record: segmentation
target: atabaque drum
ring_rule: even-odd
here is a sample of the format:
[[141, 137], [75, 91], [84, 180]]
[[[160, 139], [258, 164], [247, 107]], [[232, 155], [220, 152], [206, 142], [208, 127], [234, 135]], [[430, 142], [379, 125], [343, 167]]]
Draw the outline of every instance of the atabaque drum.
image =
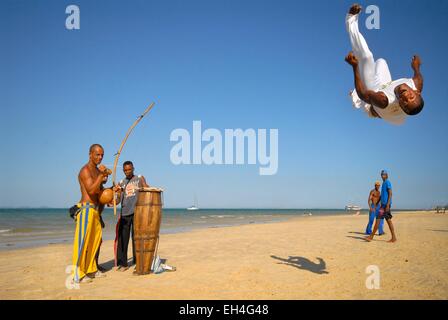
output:
[[134, 213], [134, 245], [136, 257], [136, 268], [135, 273], [138, 275], [150, 274], [152, 264], [155, 257], [159, 236], [162, 214], [162, 189], [151, 187], [149, 188], [140, 188]]

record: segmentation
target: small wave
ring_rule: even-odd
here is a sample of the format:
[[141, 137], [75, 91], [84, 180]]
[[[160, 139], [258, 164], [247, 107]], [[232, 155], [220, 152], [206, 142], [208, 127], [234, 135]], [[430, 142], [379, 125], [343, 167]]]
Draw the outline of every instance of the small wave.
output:
[[38, 236], [46, 236], [53, 235], [51, 236], [62, 235], [69, 235], [73, 233], [74, 232], [61, 230], [55, 231], [39, 231], [35, 230], [31, 231], [26, 231], [22, 229], [20, 230], [15, 228], [12, 232], [8, 233], [3, 233], [2, 235], [6, 237], [10, 237], [25, 236], [29, 237]]
[[4, 233], [9, 232], [13, 229], [0, 229], [0, 233]]
[[23, 227], [25, 228], [15, 228], [11, 230], [13, 234], [14, 233], [18, 233], [22, 234], [31, 233], [37, 230], [38, 229], [33, 228], [29, 228]]

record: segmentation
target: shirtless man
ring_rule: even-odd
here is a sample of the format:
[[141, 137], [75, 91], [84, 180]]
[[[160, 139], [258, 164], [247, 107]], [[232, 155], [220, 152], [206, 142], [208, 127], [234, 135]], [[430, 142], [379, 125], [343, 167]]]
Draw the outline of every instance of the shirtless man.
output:
[[350, 8], [346, 18], [346, 26], [350, 39], [352, 50], [345, 58], [345, 61], [352, 66], [354, 75], [355, 89], [350, 93], [353, 105], [357, 108], [362, 108], [371, 117], [381, 118], [390, 123], [398, 125], [403, 123], [408, 115], [416, 115], [423, 109], [424, 103], [421, 93], [423, 89], [423, 78], [420, 72], [421, 59], [415, 54], [412, 59], [411, 66], [414, 72], [413, 78], [402, 78], [393, 81], [386, 61], [383, 59], [374, 60], [373, 55], [358, 28], [358, 16], [362, 9], [360, 5], [355, 4]]
[[104, 165], [100, 165], [104, 155], [104, 150], [100, 144], [93, 144], [89, 150], [89, 162], [80, 169], [78, 179], [82, 196], [78, 206], [80, 210], [76, 217], [76, 227], [73, 250], [74, 281], [78, 283], [81, 282], [90, 282], [92, 278], [105, 276], [98, 269], [98, 264], [97, 259], [102, 238], [101, 212], [105, 206], [99, 204], [99, 193], [103, 188], [102, 186], [111, 172]]
[[[381, 194], [380, 193], [379, 188], [381, 184], [378, 180], [375, 183], [374, 189], [371, 190], [369, 196], [368, 200], [369, 208], [369, 219], [368, 224], [366, 228], [366, 234], [369, 235], [372, 233], [372, 227], [376, 217], [378, 214], [380, 207], [380, 198]], [[379, 235], [383, 235], [384, 233], [383, 229], [384, 221], [385, 220], [380, 220], [379, 227]]]

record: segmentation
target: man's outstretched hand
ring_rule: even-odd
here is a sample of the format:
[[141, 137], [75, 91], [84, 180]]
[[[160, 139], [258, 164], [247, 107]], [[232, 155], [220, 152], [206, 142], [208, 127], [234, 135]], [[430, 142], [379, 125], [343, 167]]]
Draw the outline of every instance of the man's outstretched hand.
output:
[[411, 66], [413, 70], [418, 70], [420, 68], [421, 64], [421, 60], [419, 56], [418, 55], [414, 55], [412, 59]]
[[345, 57], [345, 61], [349, 64], [354, 67], [358, 66], [358, 61], [356, 57], [353, 53], [354, 52], [349, 52], [349, 54]]

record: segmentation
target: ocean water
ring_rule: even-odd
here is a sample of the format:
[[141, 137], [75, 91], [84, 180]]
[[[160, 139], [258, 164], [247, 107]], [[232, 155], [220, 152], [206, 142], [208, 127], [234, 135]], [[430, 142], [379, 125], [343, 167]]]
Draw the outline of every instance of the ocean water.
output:
[[[40, 209], [27, 208], [25, 209], [0, 209], [0, 250], [37, 246], [61, 243], [72, 243], [75, 229], [75, 222], [69, 217], [68, 209]], [[286, 209], [201, 209], [197, 211], [188, 211], [184, 209], [163, 209], [161, 233], [178, 233], [200, 228], [212, 228], [257, 223], [266, 223], [285, 220], [292, 217], [312, 218], [314, 216], [347, 214], [346, 210]], [[106, 226], [103, 230], [103, 240], [109, 240], [114, 239], [115, 233], [116, 217], [114, 217], [112, 209], [106, 208], [102, 215]]]

